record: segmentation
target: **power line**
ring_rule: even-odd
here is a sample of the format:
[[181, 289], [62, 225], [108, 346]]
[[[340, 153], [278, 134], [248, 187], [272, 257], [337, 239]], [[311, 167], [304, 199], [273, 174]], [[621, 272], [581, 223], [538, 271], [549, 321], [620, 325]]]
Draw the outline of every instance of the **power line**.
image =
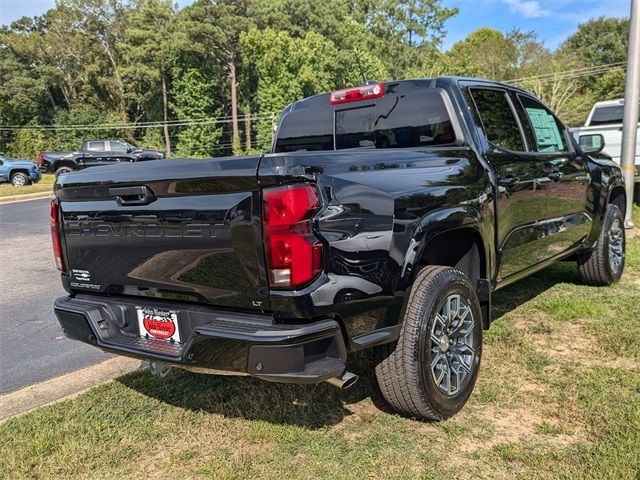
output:
[[614, 63], [576, 69], [549, 73], [540, 75], [525, 77], [504, 81], [504, 83], [511, 84], [520, 83], [518, 84], [528, 83], [534, 81], [553, 81], [562, 79], [579, 78], [594, 75], [600, 73], [605, 73], [609, 71], [621, 70], [625, 68], [624, 62], [618, 62]]
[[[0, 131], [29, 130], [39, 130], [43, 131], [58, 130], [56, 131], [93, 130], [144, 129], [151, 128], [163, 128], [165, 124], [169, 127], [174, 127], [200, 125], [227, 124], [234, 121], [229, 117], [220, 117], [214, 118], [190, 120], [177, 120], [153, 122], [112, 124], [104, 124], [82, 125], [77, 124], [69, 125], [0, 125]], [[271, 113], [263, 114], [239, 115], [236, 119], [239, 121], [254, 120], [258, 121], [273, 118], [275, 114]]]

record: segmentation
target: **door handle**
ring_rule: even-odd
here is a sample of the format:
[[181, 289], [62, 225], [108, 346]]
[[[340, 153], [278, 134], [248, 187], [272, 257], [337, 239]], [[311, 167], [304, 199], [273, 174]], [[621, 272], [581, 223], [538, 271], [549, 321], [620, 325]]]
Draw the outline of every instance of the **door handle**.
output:
[[511, 175], [508, 175], [508, 176], [501, 178], [498, 180], [498, 184], [506, 188], [511, 188], [515, 186], [519, 181], [519, 178]]
[[144, 186], [124, 187], [115, 187], [109, 189], [109, 193], [114, 196], [119, 206], [137, 206], [150, 204], [157, 199], [151, 190], [147, 186], [143, 185]]

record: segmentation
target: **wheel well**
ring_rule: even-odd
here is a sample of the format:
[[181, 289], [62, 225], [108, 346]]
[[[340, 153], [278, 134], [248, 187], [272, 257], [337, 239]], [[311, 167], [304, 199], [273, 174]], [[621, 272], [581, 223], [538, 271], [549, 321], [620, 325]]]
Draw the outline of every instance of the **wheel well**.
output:
[[11, 178], [14, 174], [18, 173], [22, 173], [28, 176], [29, 176], [29, 172], [27, 169], [15, 168], [17, 169], [13, 169], [10, 171], [9, 178]]
[[440, 265], [454, 267], [465, 273], [470, 279], [473, 285], [477, 285], [479, 279], [487, 278], [485, 253], [481, 235], [473, 228], [459, 228], [439, 234], [428, 242], [424, 250], [420, 261], [420, 265]]
[[626, 211], [626, 190], [622, 187], [615, 187], [612, 191], [609, 197], [609, 203], [615, 205], [619, 207], [621, 211], [623, 216], [625, 215]]
[[76, 170], [78, 166], [77, 165], [77, 164], [71, 161], [66, 160], [64, 161], [60, 161], [55, 163], [54, 167], [54, 171], [57, 171], [59, 168], [64, 167], [68, 167], [74, 170]]

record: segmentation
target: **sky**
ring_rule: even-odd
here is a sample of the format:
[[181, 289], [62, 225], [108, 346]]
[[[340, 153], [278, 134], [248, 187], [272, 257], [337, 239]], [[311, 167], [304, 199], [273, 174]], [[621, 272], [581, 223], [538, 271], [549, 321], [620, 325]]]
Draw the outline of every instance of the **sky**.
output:
[[[505, 32], [515, 28], [525, 31], [535, 31], [548, 48], [554, 48], [575, 31], [580, 23], [601, 16], [628, 17], [630, 9], [630, 0], [442, 0], [443, 6], [460, 8], [459, 14], [447, 22], [445, 27], [448, 33], [443, 45], [446, 50], [457, 41], [462, 39], [479, 27], [488, 26]], [[23, 16], [32, 16], [39, 15], [55, 5], [55, 0], [0, 0], [0, 24], [6, 25]], [[178, 5], [182, 7], [193, 2], [191, 0], [177, 0]]]

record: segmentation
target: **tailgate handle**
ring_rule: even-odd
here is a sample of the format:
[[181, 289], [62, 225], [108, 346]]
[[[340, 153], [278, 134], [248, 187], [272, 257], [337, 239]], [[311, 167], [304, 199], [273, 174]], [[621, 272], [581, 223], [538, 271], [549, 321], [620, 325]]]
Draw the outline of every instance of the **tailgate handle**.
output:
[[152, 191], [147, 186], [143, 185], [143, 186], [109, 188], [109, 193], [115, 197], [119, 206], [127, 206], [146, 205], [152, 202], [156, 199]]

